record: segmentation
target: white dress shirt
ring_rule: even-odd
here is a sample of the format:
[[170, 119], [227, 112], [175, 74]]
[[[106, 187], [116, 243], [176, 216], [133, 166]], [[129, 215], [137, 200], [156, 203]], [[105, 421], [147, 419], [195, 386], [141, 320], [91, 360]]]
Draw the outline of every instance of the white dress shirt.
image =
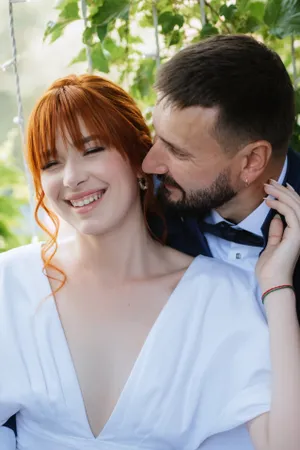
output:
[[[256, 262], [263, 247], [257, 247], [245, 245], [229, 241], [205, 232], [206, 238], [211, 251], [214, 258], [220, 259], [224, 261], [237, 266], [244, 270], [253, 273], [255, 269]], [[261, 228], [270, 210], [270, 208], [263, 201], [251, 214], [238, 224], [233, 226], [233, 228], [239, 228], [263, 237]], [[229, 222], [222, 218], [217, 211], [213, 210], [204, 220], [208, 223], [216, 224], [222, 221]], [[281, 185], [285, 178], [287, 167], [287, 159], [286, 159], [278, 181]]]

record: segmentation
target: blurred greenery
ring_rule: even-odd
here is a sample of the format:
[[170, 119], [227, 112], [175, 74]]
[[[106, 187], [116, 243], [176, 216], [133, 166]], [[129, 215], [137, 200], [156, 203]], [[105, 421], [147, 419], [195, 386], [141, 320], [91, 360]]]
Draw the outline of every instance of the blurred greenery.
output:
[[11, 150], [10, 139], [0, 147], [0, 253], [16, 246], [27, 243], [30, 239], [28, 235], [20, 230], [21, 224], [24, 219], [21, 212], [22, 207], [26, 206], [28, 195], [24, 174], [16, 165]]
[[[113, 70], [117, 71], [119, 83], [123, 85], [138, 102], [143, 111], [147, 111], [146, 118], [151, 119], [150, 113], [155, 100], [153, 88], [157, 67], [184, 46], [216, 34], [244, 33], [253, 35], [279, 53], [283, 60], [293, 80], [297, 96], [299, 97], [298, 74], [300, 50], [296, 39], [300, 34], [300, 0], [219, 0], [87, 0], [87, 24], [82, 34], [82, 43], [90, 48], [94, 71], [108, 73]], [[62, 0], [57, 2], [57, 20], [48, 24], [43, 38], [50, 43], [62, 37], [65, 29], [71, 22], [81, 20], [80, 0]], [[157, 43], [155, 54], [145, 55], [140, 50], [145, 29], [152, 29]], [[299, 127], [300, 101], [297, 105], [297, 118], [291, 143], [296, 150], [300, 150]], [[71, 60], [71, 65], [86, 60], [86, 49], [82, 48], [77, 56]], [[201, 17], [201, 1], [206, 15]], [[138, 27], [139, 33], [135, 33]]]

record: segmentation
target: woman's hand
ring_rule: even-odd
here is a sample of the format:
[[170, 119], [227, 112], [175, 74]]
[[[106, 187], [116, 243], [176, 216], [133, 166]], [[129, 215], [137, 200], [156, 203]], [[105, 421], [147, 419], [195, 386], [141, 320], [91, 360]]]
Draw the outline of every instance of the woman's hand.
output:
[[266, 248], [261, 255], [256, 266], [256, 274], [262, 290], [266, 290], [277, 285], [286, 284], [292, 284], [293, 275], [295, 266], [300, 254], [300, 197], [291, 186], [285, 187], [279, 184], [275, 181], [271, 180], [270, 184], [265, 184], [265, 191], [270, 196], [266, 200], [267, 205], [274, 209], [285, 218], [287, 225], [285, 229], [282, 221], [279, 215], [275, 216], [270, 225], [268, 241]]

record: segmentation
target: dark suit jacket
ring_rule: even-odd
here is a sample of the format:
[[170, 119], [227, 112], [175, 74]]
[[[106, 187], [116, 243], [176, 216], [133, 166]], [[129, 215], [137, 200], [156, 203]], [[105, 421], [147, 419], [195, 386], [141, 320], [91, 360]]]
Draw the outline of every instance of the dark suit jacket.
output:
[[[201, 232], [197, 224], [197, 220], [193, 218], [187, 218], [183, 221], [178, 214], [170, 214], [166, 213], [167, 229], [168, 231], [167, 244], [174, 248], [193, 256], [201, 254], [212, 257], [211, 253], [205, 237]], [[287, 182], [293, 186], [296, 191], [300, 194], [300, 154], [290, 150], [288, 152], [288, 160], [287, 173], [283, 184]], [[300, 324], [300, 258], [295, 268], [294, 279], [294, 286], [296, 291], [297, 307], [297, 313]], [[262, 230], [266, 245], [270, 223], [275, 214], [275, 210], [271, 210], [262, 226]], [[161, 221], [156, 218], [150, 220], [151, 229], [158, 238], [162, 235], [162, 230], [163, 226]], [[4, 425], [15, 430], [15, 416]]]

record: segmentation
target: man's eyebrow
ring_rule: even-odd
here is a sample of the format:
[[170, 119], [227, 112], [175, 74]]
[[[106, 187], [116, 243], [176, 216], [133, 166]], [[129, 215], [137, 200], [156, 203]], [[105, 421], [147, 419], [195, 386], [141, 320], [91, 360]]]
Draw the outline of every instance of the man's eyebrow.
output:
[[187, 156], [191, 156], [190, 152], [189, 152], [186, 150], [177, 146], [166, 140], [160, 136], [158, 136], [161, 141], [171, 150], [174, 150], [176, 152], [185, 154]]

